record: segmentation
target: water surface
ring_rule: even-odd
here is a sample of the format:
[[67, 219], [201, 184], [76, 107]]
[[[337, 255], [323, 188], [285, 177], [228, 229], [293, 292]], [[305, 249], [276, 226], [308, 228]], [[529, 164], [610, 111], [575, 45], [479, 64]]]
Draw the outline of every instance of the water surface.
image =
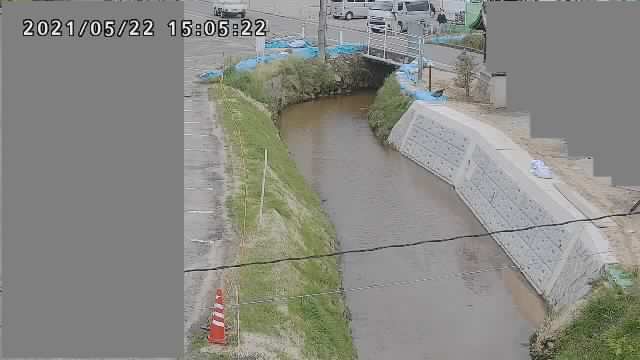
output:
[[[545, 315], [543, 303], [519, 272], [512, 270], [490, 270], [512, 264], [493, 239], [487, 237], [362, 254], [347, 255], [343, 258], [344, 288], [352, 288], [397, 281], [410, 281], [408, 284], [348, 292], [347, 301], [351, 312], [354, 340], [360, 359], [436, 359], [465, 360], [528, 359], [528, 338]], [[283, 115], [281, 121], [282, 135], [303, 175], [320, 195], [324, 206], [336, 228], [341, 249], [351, 249], [486, 232], [450, 186], [395, 151], [382, 147], [371, 133], [366, 120], [366, 110], [373, 98], [370, 92], [352, 96], [329, 98], [290, 107]]]

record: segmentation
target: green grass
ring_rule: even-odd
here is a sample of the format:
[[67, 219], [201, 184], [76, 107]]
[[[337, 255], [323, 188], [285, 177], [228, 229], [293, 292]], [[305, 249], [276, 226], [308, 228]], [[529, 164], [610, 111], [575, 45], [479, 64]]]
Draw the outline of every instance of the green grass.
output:
[[370, 126], [374, 132], [375, 136], [381, 140], [386, 140], [394, 126], [411, 105], [413, 100], [409, 97], [402, 94], [400, 86], [396, 78], [392, 75], [385, 80], [384, 84], [378, 91], [375, 99], [369, 110], [368, 117], [368, 121]]
[[266, 105], [271, 112], [276, 115], [289, 105], [313, 99], [319, 96], [334, 94], [344, 90], [353, 90], [370, 86], [376, 82], [376, 69], [371, 71], [372, 66], [365, 63], [360, 56], [348, 56], [336, 59], [330, 59], [326, 63], [322, 63], [315, 59], [305, 60], [294, 55], [286, 59], [268, 64], [259, 65], [255, 71], [241, 72], [236, 71], [233, 65], [234, 61], [229, 61], [224, 72], [224, 80], [225, 84], [241, 91], [252, 98]]
[[593, 295], [577, 319], [568, 326], [559, 336], [554, 359], [559, 360], [623, 360], [640, 359], [640, 291], [636, 288], [626, 292], [616, 287], [602, 288]]
[[[242, 233], [242, 224], [246, 224], [245, 246], [237, 261], [244, 262], [333, 251], [335, 247], [335, 232], [328, 218], [321, 208], [318, 196], [307, 184], [289, 155], [287, 147], [280, 139], [272, 118], [230, 86], [214, 85], [211, 90], [217, 102], [228, 144], [232, 146], [232, 158], [236, 187], [228, 204], [233, 221], [238, 233]], [[280, 302], [243, 306], [240, 311], [241, 335], [254, 333], [295, 342], [295, 337], [301, 337], [300, 351], [306, 359], [351, 359], [355, 357], [344, 301], [341, 296], [321, 296], [303, 301]], [[341, 284], [336, 258], [328, 258], [312, 261], [240, 268], [236, 274], [240, 287], [241, 302], [278, 296], [287, 296], [339, 288]], [[264, 211], [265, 227], [257, 228], [265, 148], [267, 149], [270, 169], [266, 183]], [[256, 97], [265, 96], [251, 80], [242, 85], [237, 82], [259, 77], [259, 74], [235, 74], [236, 78], [225, 77], [225, 83], [230, 80]], [[282, 359], [287, 359], [287, 354], [275, 354]], [[246, 185], [246, 219], [244, 185]]]
[[449, 41], [450, 44], [478, 50], [484, 50], [484, 39], [482, 34], [473, 34], [469, 34], [465, 36], [462, 40], [453, 39]]

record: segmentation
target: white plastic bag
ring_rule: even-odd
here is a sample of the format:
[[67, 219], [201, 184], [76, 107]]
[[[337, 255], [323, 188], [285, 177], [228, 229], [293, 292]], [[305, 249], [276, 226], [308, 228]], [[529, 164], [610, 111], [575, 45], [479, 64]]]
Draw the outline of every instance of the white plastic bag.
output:
[[551, 179], [552, 177], [552, 172], [550, 168], [549, 167], [545, 165], [544, 161], [540, 160], [533, 160], [531, 163], [531, 170], [530, 170], [533, 175], [537, 177], [547, 179]]

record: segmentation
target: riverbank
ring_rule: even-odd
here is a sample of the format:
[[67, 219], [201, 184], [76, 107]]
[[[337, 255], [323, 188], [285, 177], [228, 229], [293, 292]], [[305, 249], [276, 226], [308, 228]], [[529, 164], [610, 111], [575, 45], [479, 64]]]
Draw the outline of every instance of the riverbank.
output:
[[[229, 159], [234, 188], [227, 205], [239, 240], [234, 262], [246, 262], [335, 251], [336, 246], [335, 230], [321, 207], [319, 198], [307, 184], [289, 156], [286, 145], [281, 141], [271, 115], [264, 107], [234, 88], [215, 84], [211, 89], [212, 100], [218, 102], [227, 142], [231, 147]], [[239, 307], [240, 343], [236, 334], [238, 327], [236, 310], [227, 312], [227, 323], [231, 327], [228, 349], [204, 349], [219, 352], [212, 359], [240, 354], [267, 359], [354, 359], [355, 355], [350, 333], [348, 313], [342, 297], [332, 296], [293, 300], [287, 297], [342, 287], [339, 268], [335, 257], [300, 263], [286, 263], [242, 268], [237, 271], [227, 272], [225, 281], [229, 299], [236, 297], [232, 289], [238, 288], [240, 303], [276, 298], [280, 300], [243, 305]], [[262, 224], [259, 217], [265, 150], [268, 158]], [[204, 341], [195, 342], [195, 347], [203, 347]]]
[[[222, 84], [211, 85], [211, 99], [217, 102], [226, 136], [225, 143], [231, 146], [228, 172], [232, 174], [234, 189], [227, 204], [240, 242], [234, 251], [236, 262], [242, 262], [329, 252], [336, 250], [335, 230], [321, 207], [316, 194], [308, 186], [289, 157], [286, 146], [279, 137], [277, 126], [279, 115], [286, 106], [325, 96], [347, 94], [359, 89], [378, 86], [390, 70], [383, 65], [367, 63], [358, 55], [333, 58], [324, 63], [292, 56], [284, 60], [258, 65], [254, 71], [237, 71], [231, 62], [227, 63]], [[208, 359], [221, 359], [241, 353], [250, 358], [285, 359], [356, 359], [349, 326], [348, 311], [342, 297], [316, 297], [295, 301], [278, 301], [240, 306], [240, 311], [227, 316], [227, 324], [232, 330], [228, 336], [230, 343], [235, 344], [232, 351], [207, 347], [204, 335], [195, 340], [192, 347], [195, 352], [209, 352]], [[342, 287], [339, 265], [333, 257], [299, 264], [280, 264], [245, 268], [227, 274], [225, 280], [226, 298], [236, 297], [233, 289], [239, 288], [237, 295], [242, 303], [268, 298], [280, 298]], [[262, 226], [259, 226], [259, 211], [265, 148], [268, 159]], [[238, 340], [238, 314], [240, 331]]]
[[[532, 339], [532, 354], [537, 359], [608, 359], [617, 358], [624, 359], [637, 357], [637, 325], [640, 317], [637, 311], [637, 295], [620, 295], [620, 289], [611, 288], [597, 292], [586, 300], [570, 301], [561, 313], [552, 313], [545, 325]], [[466, 99], [454, 90], [449, 92], [451, 101], [446, 106], [471, 117], [475, 122], [490, 125], [505, 134], [516, 144], [526, 150], [528, 154], [551, 165], [558, 180], [563, 181], [597, 206], [605, 213], [627, 212], [640, 195], [630, 190], [612, 187], [605, 179], [594, 178], [585, 167], [585, 160], [571, 160], [564, 156], [561, 142], [544, 139], [530, 139], [528, 135], [528, 120], [525, 115], [493, 110], [487, 105], [476, 99]], [[622, 263], [631, 271], [637, 266], [637, 241], [634, 230], [634, 221], [637, 228], [639, 218], [619, 218], [600, 227], [599, 231], [619, 256]], [[434, 71], [432, 81], [435, 88], [446, 88], [453, 85], [451, 74]], [[610, 321], [604, 326], [600, 326], [599, 311], [609, 308], [616, 312], [614, 321]], [[595, 216], [582, 207], [578, 212], [583, 216]], [[576, 297], [572, 290], [563, 290], [567, 295]], [[502, 150], [508, 150], [512, 147], [504, 145]], [[552, 344], [552, 351], [545, 344]], [[568, 314], [578, 314], [573, 318]], [[571, 173], [577, 176], [566, 176]]]
[[258, 64], [256, 71], [238, 71], [232, 64], [228, 64], [224, 74], [224, 83], [241, 91], [266, 106], [276, 120], [283, 109], [287, 106], [315, 99], [324, 96], [348, 94], [355, 90], [369, 88], [377, 88], [381, 86], [387, 74], [391, 72], [391, 68], [385, 65], [365, 61], [360, 55], [348, 55], [330, 59], [324, 64], [315, 59], [307, 60], [291, 55], [288, 59], [268, 64]]
[[400, 85], [395, 76], [390, 76], [385, 81], [383, 85], [377, 92], [375, 99], [368, 112], [368, 122], [374, 133], [377, 138], [382, 141], [387, 139], [392, 129], [401, 117], [407, 110], [413, 101], [411, 97], [402, 94]]
[[575, 359], [608, 360], [614, 359], [627, 360], [640, 358], [640, 288], [637, 283], [638, 275], [634, 274], [636, 284], [626, 291], [609, 283], [602, 283], [594, 291], [590, 299], [579, 303], [575, 310], [564, 318], [548, 320], [545, 325], [534, 334], [531, 339], [530, 351], [533, 360], [566, 360]]

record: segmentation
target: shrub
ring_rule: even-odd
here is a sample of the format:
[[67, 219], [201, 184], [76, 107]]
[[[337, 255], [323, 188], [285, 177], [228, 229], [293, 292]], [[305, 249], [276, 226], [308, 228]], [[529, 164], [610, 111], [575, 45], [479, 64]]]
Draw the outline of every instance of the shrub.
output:
[[396, 78], [392, 75], [385, 80], [384, 84], [378, 91], [375, 99], [369, 110], [368, 117], [368, 121], [370, 126], [374, 132], [375, 136], [384, 141], [389, 135], [393, 127], [410, 106], [413, 100], [409, 97], [402, 94], [400, 85]]

